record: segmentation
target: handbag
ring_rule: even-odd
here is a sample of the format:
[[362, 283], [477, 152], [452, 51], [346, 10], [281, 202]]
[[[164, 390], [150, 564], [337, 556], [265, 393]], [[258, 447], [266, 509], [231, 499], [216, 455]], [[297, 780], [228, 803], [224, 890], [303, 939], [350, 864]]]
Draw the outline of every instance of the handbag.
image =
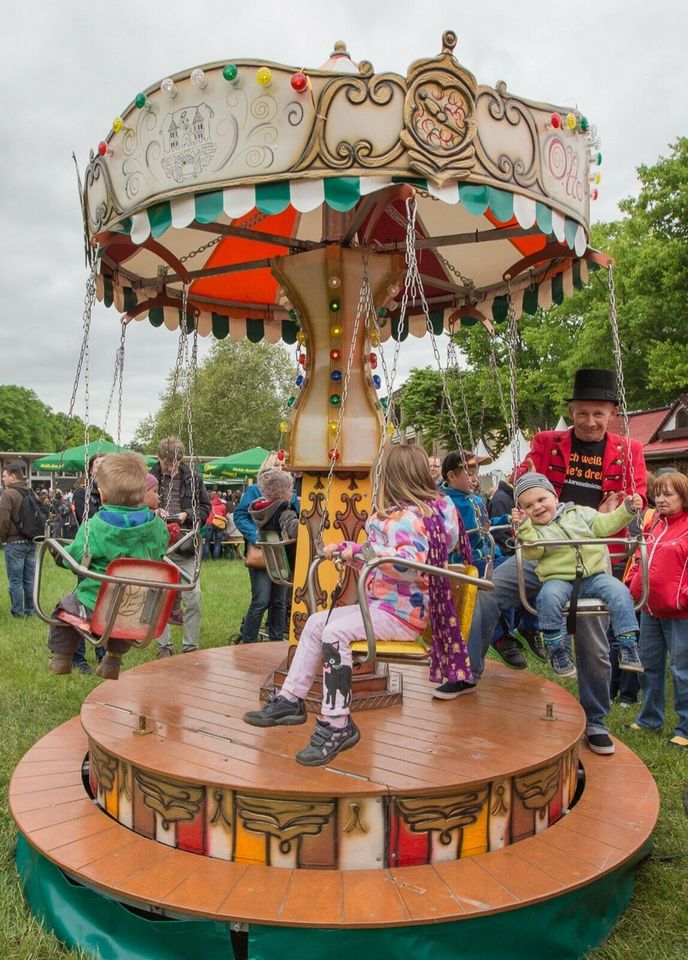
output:
[[266, 565], [265, 558], [262, 550], [254, 544], [248, 542], [244, 562], [246, 567], [258, 569], [265, 569]]
[[226, 528], [227, 522], [226, 517], [218, 514], [213, 516], [211, 523], [213, 527], [223, 530]]

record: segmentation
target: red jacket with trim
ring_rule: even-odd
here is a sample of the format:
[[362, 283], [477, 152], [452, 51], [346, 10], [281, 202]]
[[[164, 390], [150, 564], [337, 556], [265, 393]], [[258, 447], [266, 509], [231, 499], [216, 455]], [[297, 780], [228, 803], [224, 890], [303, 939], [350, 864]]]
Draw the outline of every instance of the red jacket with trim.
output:
[[[602, 467], [602, 499], [598, 509], [602, 509], [603, 503], [616, 493], [621, 493], [625, 496], [638, 492], [647, 504], [647, 473], [642, 450], [642, 444], [636, 440], [630, 440], [610, 432], [606, 432]], [[526, 469], [526, 460], [531, 459], [536, 471], [546, 476], [550, 480], [559, 498], [565, 481], [572, 447], [573, 427], [565, 431], [540, 431], [533, 436], [530, 450], [518, 471], [520, 476]], [[635, 490], [631, 490], [631, 463], [635, 480]], [[622, 552], [620, 547], [611, 547], [610, 551], [613, 555]], [[626, 464], [626, 482], [624, 490], [624, 464]], [[618, 536], [625, 536], [627, 532], [621, 531]]]
[[[688, 617], [688, 510], [666, 516], [656, 514], [644, 528], [644, 533], [648, 535], [648, 559], [649, 593], [647, 603], [643, 609], [648, 613], [658, 618], [671, 619]], [[642, 590], [642, 577], [639, 562], [636, 557], [626, 579], [632, 595], [636, 601], [640, 598]]]

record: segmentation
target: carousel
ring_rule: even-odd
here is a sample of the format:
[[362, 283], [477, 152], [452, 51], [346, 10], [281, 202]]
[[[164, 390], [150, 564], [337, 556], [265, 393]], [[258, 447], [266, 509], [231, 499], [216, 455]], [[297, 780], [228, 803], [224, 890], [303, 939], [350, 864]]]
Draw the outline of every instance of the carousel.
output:
[[[374, 951], [377, 957], [578, 958], [606, 938], [631, 897], [636, 867], [649, 851], [658, 811], [657, 786], [641, 761], [620, 742], [612, 759], [580, 748], [586, 720], [577, 700], [555, 683], [490, 662], [475, 696], [450, 702], [433, 700], [427, 678], [427, 637], [412, 645], [377, 642], [365, 616], [367, 567], [342, 577], [318, 554], [321, 543], [360, 540], [378, 488], [380, 455], [397, 428], [393, 394], [400, 347], [427, 336], [444, 377], [440, 346], [451, 354], [464, 326], [477, 325], [510, 344], [512, 394], [502, 405], [517, 437], [515, 366], [518, 316], [551, 306], [586, 283], [590, 269], [607, 269], [613, 295], [612, 263], [588, 244], [589, 207], [601, 158], [595, 130], [583, 114], [481, 84], [455, 57], [456, 35], [447, 31], [439, 55], [416, 60], [402, 77], [352, 60], [342, 42], [317, 70], [252, 60], [214, 63], [172, 75], [135, 95], [90, 157], [81, 188], [88, 277], [84, 328], [96, 298], [124, 313], [122, 333], [142, 321], [177, 333], [186, 413], [199, 335], [293, 344], [297, 368], [288, 415], [280, 425], [279, 458], [303, 479], [295, 565], [287, 563], [284, 541], [263, 544], [269, 576], [293, 587], [288, 642], [214, 648], [138, 666], [94, 689], [76, 716], [40, 740], [16, 767], [9, 802], [19, 831], [17, 861], [31, 909], [64, 942], [99, 958], [232, 958], [325, 957], [337, 950]], [[329, 606], [335, 593], [338, 602], [362, 602], [366, 625], [353, 682], [353, 703], [362, 743], [320, 768], [303, 768], [294, 761], [303, 730], [247, 727], [240, 718], [280, 683], [309, 611]], [[120, 634], [143, 646], [162, 630], [174, 595], [190, 587], [180, 576], [129, 567], [102, 574], [102, 611], [82, 629], [95, 644]], [[450, 570], [459, 619], [466, 634], [478, 591], [492, 588], [471, 566]], [[619, 816], [618, 797], [630, 791], [635, 799]], [[319, 680], [309, 695], [308, 708], [317, 710]]]

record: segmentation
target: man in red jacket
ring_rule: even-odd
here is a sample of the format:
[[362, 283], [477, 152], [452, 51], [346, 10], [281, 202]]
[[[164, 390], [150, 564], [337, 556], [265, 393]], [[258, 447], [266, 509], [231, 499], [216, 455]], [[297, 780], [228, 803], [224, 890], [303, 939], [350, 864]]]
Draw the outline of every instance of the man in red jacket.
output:
[[[569, 416], [574, 426], [565, 431], [541, 431], [533, 437], [530, 450], [517, 474], [533, 470], [543, 474], [550, 480], [560, 500], [590, 507], [606, 512], [617, 507], [623, 498], [636, 492], [646, 499], [646, 470], [640, 442], [608, 432], [609, 422], [617, 411], [616, 376], [612, 370], [582, 369], [576, 372], [573, 393], [569, 401]], [[578, 619], [576, 633], [576, 655], [580, 702], [585, 712], [588, 747], [596, 753], [609, 755], [615, 751], [606, 726], [606, 716], [609, 711], [611, 669], [607, 636], [608, 618], [586, 616]], [[469, 640], [469, 650], [474, 673], [479, 673], [500, 612], [520, 603], [515, 560], [511, 558], [495, 570], [493, 592], [480, 592], [477, 612]], [[532, 600], [541, 585], [535, 573], [535, 564], [525, 561], [526, 590]]]

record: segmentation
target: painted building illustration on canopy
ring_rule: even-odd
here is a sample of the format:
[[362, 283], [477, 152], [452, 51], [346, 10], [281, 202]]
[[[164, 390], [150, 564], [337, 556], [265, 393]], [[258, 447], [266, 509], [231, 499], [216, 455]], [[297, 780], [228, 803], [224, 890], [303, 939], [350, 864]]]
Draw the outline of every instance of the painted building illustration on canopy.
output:
[[182, 183], [188, 180], [197, 180], [206, 168], [217, 149], [217, 145], [210, 136], [210, 120], [214, 115], [212, 110], [205, 102], [188, 108], [182, 108], [166, 116], [160, 129], [164, 151], [162, 168], [167, 176], [178, 183]]

